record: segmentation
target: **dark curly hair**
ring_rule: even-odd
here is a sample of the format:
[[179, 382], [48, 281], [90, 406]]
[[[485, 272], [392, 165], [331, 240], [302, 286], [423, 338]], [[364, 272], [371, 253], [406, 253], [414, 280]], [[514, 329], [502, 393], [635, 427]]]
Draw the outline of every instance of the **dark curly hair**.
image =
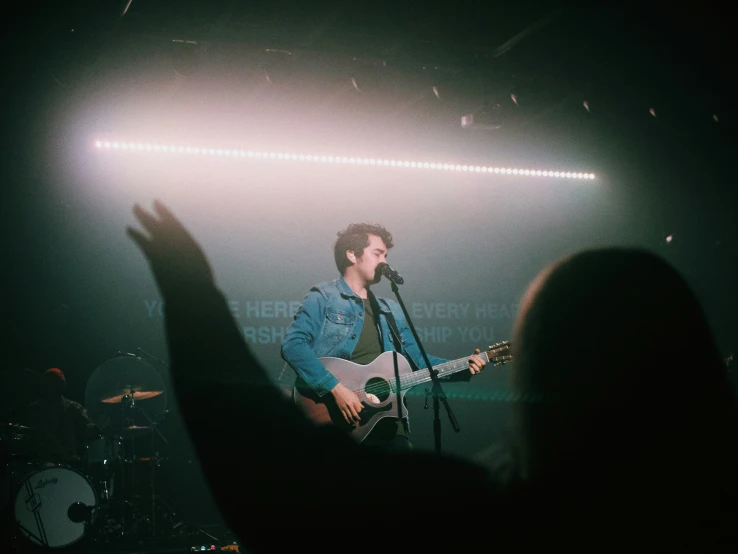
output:
[[343, 230], [337, 233], [337, 239], [334, 245], [334, 256], [337, 267], [342, 276], [349, 264], [346, 254], [346, 251], [350, 250], [356, 253], [357, 257], [361, 257], [365, 248], [369, 245], [369, 235], [374, 235], [380, 237], [389, 251], [394, 246], [392, 236], [389, 231], [379, 224], [361, 223], [353, 223]]

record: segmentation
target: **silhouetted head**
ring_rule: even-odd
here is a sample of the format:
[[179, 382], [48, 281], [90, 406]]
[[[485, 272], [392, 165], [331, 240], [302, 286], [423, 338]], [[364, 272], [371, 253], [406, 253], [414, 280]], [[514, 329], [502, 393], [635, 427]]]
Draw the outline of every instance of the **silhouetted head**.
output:
[[48, 398], [56, 398], [62, 396], [66, 387], [66, 380], [62, 371], [57, 368], [50, 368], [43, 373], [41, 381], [43, 390], [43, 395]]
[[689, 488], [690, 481], [709, 490], [715, 481], [727, 478], [734, 491], [735, 467], [736, 414], [734, 394], [726, 378], [726, 371], [698, 299], [682, 277], [662, 259], [644, 250], [611, 248], [587, 251], [568, 257], [542, 271], [524, 294], [514, 334], [513, 386], [523, 397], [533, 399], [516, 403], [513, 418], [520, 475], [530, 480], [560, 475], [615, 487], [671, 487]]

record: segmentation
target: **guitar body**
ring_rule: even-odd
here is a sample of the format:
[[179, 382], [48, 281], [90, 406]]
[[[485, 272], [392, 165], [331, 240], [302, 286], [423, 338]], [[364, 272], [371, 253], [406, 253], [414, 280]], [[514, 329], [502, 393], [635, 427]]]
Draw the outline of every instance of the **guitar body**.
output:
[[[427, 368], [413, 371], [408, 361], [401, 354], [389, 351], [381, 354], [370, 364], [362, 365], [339, 358], [329, 357], [319, 358], [320, 362], [345, 386], [355, 393], [365, 408], [359, 413], [361, 420], [356, 424], [348, 425], [339, 411], [331, 394], [320, 397], [302, 381], [298, 379], [291, 393], [295, 402], [311, 420], [318, 424], [330, 424], [344, 430], [360, 443], [383, 417], [405, 418], [408, 414], [404, 402], [404, 394], [411, 388], [434, 379]], [[504, 365], [512, 360], [510, 352], [511, 345], [509, 341], [504, 341], [489, 347], [488, 351], [476, 354], [492, 366]], [[462, 371], [469, 371], [469, 356], [455, 360], [448, 361], [434, 367], [434, 374], [440, 378]]]
[[[293, 392], [295, 403], [303, 409], [307, 416], [317, 424], [331, 424], [344, 430], [358, 442], [362, 441], [383, 417], [405, 418], [408, 414], [403, 399], [407, 389], [402, 391], [396, 380], [398, 376], [406, 376], [412, 373], [412, 369], [407, 360], [400, 354], [389, 351], [383, 353], [368, 365], [362, 365], [339, 358], [320, 358], [321, 363], [345, 386], [356, 393], [365, 408], [359, 414], [361, 419], [358, 424], [348, 425], [337, 407], [331, 393], [320, 397], [303, 383], [295, 385]], [[397, 374], [395, 370], [395, 360], [397, 367]]]

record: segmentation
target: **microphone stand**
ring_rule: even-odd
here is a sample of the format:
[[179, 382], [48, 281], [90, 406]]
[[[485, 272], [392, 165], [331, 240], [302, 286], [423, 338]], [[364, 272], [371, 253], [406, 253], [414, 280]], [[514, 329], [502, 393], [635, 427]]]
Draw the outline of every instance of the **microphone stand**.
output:
[[426, 400], [425, 409], [427, 409], [427, 398], [429, 394], [433, 396], [434, 422], [434, 435], [435, 449], [436, 453], [441, 453], [441, 442], [440, 403], [441, 401], [445, 408], [452, 426], [455, 432], [459, 432], [460, 428], [453, 412], [450, 407], [445, 393], [442, 388], [438, 375], [438, 371], [433, 368], [412, 322], [408, 312], [402, 299], [395, 281], [390, 279], [392, 289], [395, 294], [404, 314], [409, 327], [425, 361], [427, 367], [432, 381], [432, 387], [430, 391], [426, 388]]

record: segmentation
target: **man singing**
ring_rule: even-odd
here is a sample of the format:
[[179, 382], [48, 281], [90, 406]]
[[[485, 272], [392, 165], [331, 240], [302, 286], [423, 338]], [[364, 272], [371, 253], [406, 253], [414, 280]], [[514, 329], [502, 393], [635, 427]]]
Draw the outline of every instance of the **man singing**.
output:
[[[396, 350], [419, 369], [426, 368], [425, 359], [407, 323], [400, 305], [393, 300], [375, 296], [369, 288], [381, 279], [380, 269], [386, 264], [388, 251], [394, 246], [391, 234], [379, 224], [354, 223], [338, 233], [334, 248], [334, 258], [341, 277], [332, 281], [322, 282], [312, 287], [304, 299], [282, 341], [281, 356], [297, 374], [296, 390], [309, 390], [319, 402], [327, 406], [351, 427], [362, 422], [361, 413], [366, 407], [355, 391], [345, 385], [321, 362], [320, 358], [341, 358], [360, 365], [370, 364], [383, 352]], [[411, 449], [407, 418], [393, 417], [381, 417], [362, 440], [362, 444], [393, 449]], [[480, 356], [470, 356], [469, 361], [469, 372], [473, 375], [480, 372], [486, 363]], [[435, 367], [448, 360], [428, 355], [429, 362]], [[367, 399], [377, 402], [377, 397], [367, 391]]]

